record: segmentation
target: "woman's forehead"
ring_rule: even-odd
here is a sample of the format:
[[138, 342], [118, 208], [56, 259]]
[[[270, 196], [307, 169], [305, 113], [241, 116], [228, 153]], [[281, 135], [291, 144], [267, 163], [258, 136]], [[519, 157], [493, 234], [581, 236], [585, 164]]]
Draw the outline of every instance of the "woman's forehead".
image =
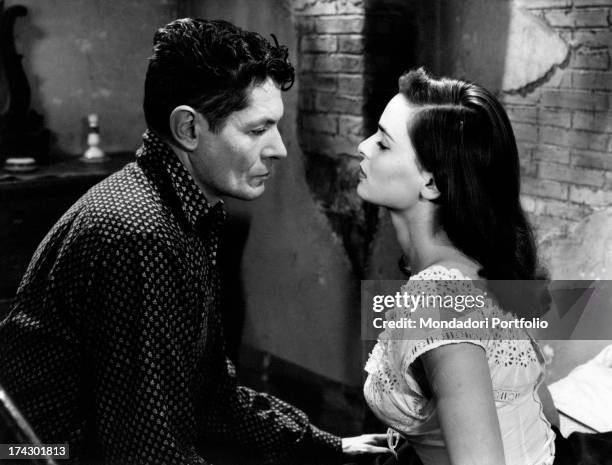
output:
[[393, 138], [402, 136], [407, 137], [406, 127], [408, 122], [416, 111], [417, 107], [409, 103], [409, 101], [401, 94], [396, 94], [388, 103], [380, 119], [380, 125], [384, 127], [391, 135]]

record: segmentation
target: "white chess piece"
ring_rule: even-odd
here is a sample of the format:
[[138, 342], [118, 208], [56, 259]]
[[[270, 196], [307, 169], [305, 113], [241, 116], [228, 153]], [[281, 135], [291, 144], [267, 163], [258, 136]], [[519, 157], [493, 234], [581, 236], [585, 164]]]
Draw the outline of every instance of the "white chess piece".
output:
[[98, 118], [98, 114], [90, 114], [88, 117], [88, 127], [89, 127], [87, 139], [88, 148], [82, 156], [82, 160], [88, 162], [99, 162], [108, 160], [105, 154], [99, 147], [100, 141]]

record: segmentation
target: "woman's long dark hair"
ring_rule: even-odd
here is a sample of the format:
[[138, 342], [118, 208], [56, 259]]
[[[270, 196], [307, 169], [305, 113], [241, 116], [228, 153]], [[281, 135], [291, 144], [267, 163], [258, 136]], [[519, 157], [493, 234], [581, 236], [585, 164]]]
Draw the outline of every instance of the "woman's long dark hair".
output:
[[408, 133], [422, 167], [433, 174], [440, 196], [436, 201], [439, 205], [436, 224], [443, 229], [456, 247], [481, 265], [480, 276], [489, 280], [531, 280], [546, 277], [539, 269], [533, 233], [520, 203], [520, 171], [517, 147], [510, 122], [502, 106], [490, 92], [475, 83], [446, 78], [436, 79], [421, 68], [402, 75], [399, 80], [399, 92], [418, 108], [408, 127]]

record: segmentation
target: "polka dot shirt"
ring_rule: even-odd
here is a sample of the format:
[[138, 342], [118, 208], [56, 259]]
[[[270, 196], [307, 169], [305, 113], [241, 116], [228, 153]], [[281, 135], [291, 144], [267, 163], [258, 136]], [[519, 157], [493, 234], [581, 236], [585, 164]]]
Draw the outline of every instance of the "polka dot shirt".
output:
[[134, 162], [92, 188], [68, 210], [39, 245], [24, 276], [8, 317], [0, 325], [0, 380], [45, 444], [69, 443], [72, 463], [141, 464], [207, 464], [207, 444], [239, 450], [256, 462], [265, 464], [310, 463], [341, 463], [341, 439], [312, 426], [303, 412], [272, 396], [237, 385], [234, 367], [225, 355], [219, 303], [219, 276], [216, 264], [218, 235], [225, 218], [223, 203], [209, 204], [182, 164], [163, 141], [148, 131]]

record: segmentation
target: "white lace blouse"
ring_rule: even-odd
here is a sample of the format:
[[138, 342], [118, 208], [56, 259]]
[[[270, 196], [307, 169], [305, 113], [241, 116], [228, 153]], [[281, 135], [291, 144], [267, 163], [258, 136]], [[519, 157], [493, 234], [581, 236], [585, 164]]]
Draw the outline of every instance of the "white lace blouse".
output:
[[[506, 465], [551, 465], [554, 459], [554, 433], [543, 412], [537, 389], [543, 378], [543, 359], [536, 342], [527, 336], [523, 329], [489, 329], [485, 331], [470, 329], [428, 329], [415, 339], [413, 332], [409, 338], [401, 336], [401, 329], [386, 329], [381, 333], [365, 367], [368, 374], [364, 387], [365, 398], [373, 412], [395, 432], [401, 434], [414, 446], [424, 465], [442, 465], [450, 463], [438, 421], [435, 400], [422, 390], [418, 380], [423, 373], [413, 364], [421, 354], [442, 345], [460, 343], [476, 344], [485, 350], [491, 376], [494, 396], [503, 442]], [[472, 281], [458, 270], [434, 265], [411, 277], [401, 290], [412, 295], [448, 294], [449, 290], [439, 288], [451, 285], [453, 293], [474, 294]], [[486, 300], [480, 317], [498, 318], [514, 321], [514, 315], [505, 312], [490, 299]], [[402, 317], [415, 318], [416, 313], [407, 312], [406, 308], [397, 308], [388, 312], [386, 320]], [[472, 314], [472, 319], [478, 318], [478, 314]]]

